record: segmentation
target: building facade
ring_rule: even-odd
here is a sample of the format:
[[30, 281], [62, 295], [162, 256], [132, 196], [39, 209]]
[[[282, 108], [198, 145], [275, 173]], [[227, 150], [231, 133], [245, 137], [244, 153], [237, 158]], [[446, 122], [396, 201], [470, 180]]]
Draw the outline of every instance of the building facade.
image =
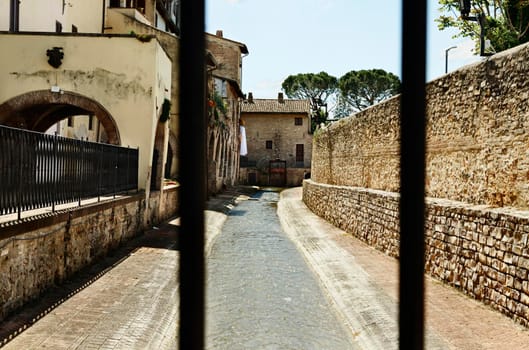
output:
[[254, 99], [251, 93], [243, 103], [241, 109], [241, 118], [245, 128], [247, 147], [247, 155], [241, 157], [241, 170], [239, 179], [241, 183], [253, 185], [290, 186], [299, 186], [304, 178], [309, 175], [311, 166], [312, 142], [312, 135], [310, 131], [310, 100], [297, 100], [285, 99], [280, 92], [277, 99]]
[[217, 193], [227, 186], [233, 186], [238, 182], [239, 172], [240, 134], [239, 122], [240, 118], [240, 106], [244, 96], [241, 89], [242, 69], [242, 58], [249, 53], [246, 45], [223, 37], [223, 32], [219, 30], [215, 35], [206, 34], [206, 45], [208, 53], [212, 55], [213, 62], [208, 71], [208, 120], [207, 141], [208, 163], [208, 193], [213, 194]]
[[[0, 57], [0, 76], [3, 83], [0, 89], [0, 124], [97, 142], [106, 142], [140, 149], [139, 188], [147, 190], [162, 190], [165, 178], [178, 179], [180, 166], [178, 162], [179, 146], [179, 0], [105, 0], [97, 1], [7, 0], [0, 2], [0, 49], [7, 54]], [[213, 135], [214, 152], [210, 152], [210, 164], [216, 164], [215, 177], [210, 190], [215, 191], [224, 184], [228, 185], [236, 183], [238, 164], [238, 137], [239, 103], [242, 99], [241, 84], [242, 55], [248, 54], [246, 46], [217, 35], [206, 34], [208, 53], [214, 63], [208, 75], [211, 95], [215, 89], [219, 90], [228, 109], [221, 123], [212, 123], [206, 132]], [[58, 65], [53, 67], [51, 54], [55, 56]]]

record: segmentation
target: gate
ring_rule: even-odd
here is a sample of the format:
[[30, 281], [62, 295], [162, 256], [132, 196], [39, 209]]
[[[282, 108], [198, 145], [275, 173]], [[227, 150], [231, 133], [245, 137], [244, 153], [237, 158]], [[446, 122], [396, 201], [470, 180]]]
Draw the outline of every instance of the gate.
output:
[[269, 161], [269, 186], [280, 187], [285, 187], [286, 185], [287, 174], [286, 169], [286, 161], [277, 159]]

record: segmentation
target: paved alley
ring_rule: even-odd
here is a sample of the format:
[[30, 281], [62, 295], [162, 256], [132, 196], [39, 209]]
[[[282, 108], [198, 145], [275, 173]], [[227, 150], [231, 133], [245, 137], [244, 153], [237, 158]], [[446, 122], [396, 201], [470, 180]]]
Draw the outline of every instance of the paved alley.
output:
[[361, 349], [354, 346], [349, 332], [320, 288], [319, 283], [299, 252], [282, 230], [276, 211], [279, 194], [277, 190], [266, 190], [260, 192], [231, 211], [223, 227], [222, 234], [214, 241], [208, 261], [207, 296], [207, 349], [228, 349], [232, 350], [255, 349], [304, 349], [322, 350]]
[[[280, 192], [264, 191], [253, 195], [236, 191], [217, 196], [210, 202], [206, 214], [208, 265], [208, 287], [207, 342], [209, 349], [397, 349], [398, 261], [379, 252], [315, 216], [302, 202], [300, 187]], [[171, 349], [177, 348], [178, 304], [176, 273], [178, 266], [178, 220], [148, 232], [89, 270], [84, 271], [71, 281], [43, 296], [38, 305], [30, 305], [11, 319], [0, 325], [0, 344], [5, 349]], [[529, 331], [503, 315], [430, 278], [426, 278], [426, 349], [472, 350], [481, 349], [526, 349], [529, 342]]]

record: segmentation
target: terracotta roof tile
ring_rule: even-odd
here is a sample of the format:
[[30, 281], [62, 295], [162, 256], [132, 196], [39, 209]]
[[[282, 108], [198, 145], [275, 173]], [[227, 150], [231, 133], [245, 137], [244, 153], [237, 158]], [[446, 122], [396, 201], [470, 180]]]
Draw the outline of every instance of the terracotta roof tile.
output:
[[253, 99], [253, 102], [249, 102], [248, 100], [243, 101], [241, 108], [241, 112], [258, 113], [310, 113], [310, 104], [309, 100], [302, 100], [284, 99], [282, 103], [279, 102], [278, 99]]

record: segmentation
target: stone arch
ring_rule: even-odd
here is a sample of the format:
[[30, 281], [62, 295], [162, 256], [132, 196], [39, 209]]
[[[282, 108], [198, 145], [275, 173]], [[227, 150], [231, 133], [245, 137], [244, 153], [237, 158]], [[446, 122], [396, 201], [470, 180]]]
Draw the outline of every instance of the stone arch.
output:
[[110, 113], [98, 102], [88, 97], [69, 91], [53, 92], [49, 90], [39, 90], [25, 93], [14, 97], [0, 104], [0, 125], [6, 125], [40, 132], [44, 132], [57, 122], [70, 116], [86, 114], [87, 115], [94, 115], [99, 120], [107, 135], [109, 143], [117, 145], [121, 144], [119, 132], [116, 122]]

